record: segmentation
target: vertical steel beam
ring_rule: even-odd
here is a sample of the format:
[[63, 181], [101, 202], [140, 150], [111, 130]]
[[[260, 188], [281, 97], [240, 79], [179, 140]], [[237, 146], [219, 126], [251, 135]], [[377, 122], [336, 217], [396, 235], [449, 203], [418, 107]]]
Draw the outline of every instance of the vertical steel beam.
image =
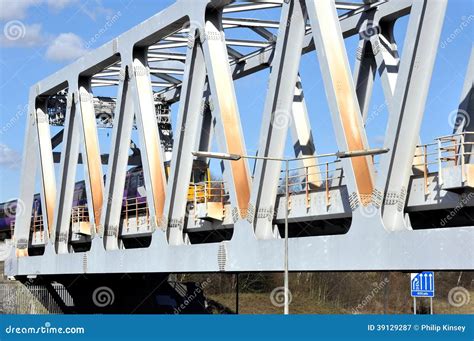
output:
[[[359, 105], [351, 74], [346, 51], [334, 1], [326, 0], [319, 1], [307, 0], [306, 3], [314, 38], [318, 58], [335, 129], [337, 142], [339, 150], [346, 150], [350, 151], [366, 149], [368, 146]], [[356, 192], [362, 205], [370, 204], [373, 190], [373, 166], [371, 158], [362, 156], [343, 161], [343, 167], [348, 179], [349, 190]], [[356, 185], [351, 184], [353, 178]]]
[[373, 52], [380, 78], [382, 82], [382, 86], [386, 100], [389, 104], [389, 108], [393, 102], [393, 98], [398, 77], [400, 60], [397, 45], [395, 41], [393, 30], [394, 30], [395, 21], [385, 20], [381, 22], [369, 22], [370, 25], [366, 25], [366, 31], [362, 33], [365, 37], [365, 39], [369, 39], [371, 43]]
[[417, 143], [427, 95], [446, 7], [446, 0], [432, 1], [423, 0], [413, 2], [408, 25], [406, 39], [392, 102], [389, 108], [389, 116], [384, 146], [390, 149], [389, 153], [382, 156], [377, 178], [377, 190], [385, 195], [385, 199], [382, 210], [383, 223], [386, 229], [391, 231], [407, 229], [404, 217], [404, 213], [408, 184]]
[[117, 105], [115, 111], [113, 128], [111, 142], [111, 148], [108, 166], [108, 173], [106, 179], [106, 184], [104, 209], [101, 218], [101, 226], [103, 226], [104, 240], [106, 250], [119, 249], [118, 238], [119, 228], [121, 221], [121, 213], [123, 206], [123, 199], [129, 154], [131, 135], [134, 118], [134, 100], [130, 85], [130, 69], [124, 64], [121, 69], [121, 76], [118, 89]]
[[43, 217], [43, 223], [48, 232], [45, 236], [47, 239], [52, 233], [54, 211], [56, 203], [56, 186], [53, 155], [52, 150], [50, 129], [48, 116], [46, 113], [46, 101], [37, 99], [36, 118], [36, 124], [38, 140], [39, 156], [39, 168], [40, 174], [42, 213]]
[[[232, 77], [222, 24], [222, 11], [210, 10], [206, 17], [205, 28], [205, 35], [203, 38], [203, 49], [207, 68], [208, 78], [212, 101], [214, 115], [218, 121], [219, 130], [216, 135], [222, 150], [233, 154], [245, 155], [246, 151], [245, 146]], [[238, 216], [242, 217], [246, 217], [250, 194], [250, 177], [247, 162], [244, 158], [237, 161], [224, 161], [226, 169], [224, 173], [225, 181], [229, 187], [232, 206], [238, 210]]]
[[133, 70], [131, 83], [133, 91], [134, 105], [140, 139], [140, 146], [148, 205], [153, 228], [164, 225], [163, 214], [164, 209], [166, 180], [164, 169], [162, 150], [158, 130], [151, 80], [146, 57], [147, 53], [145, 48], [141, 48], [134, 51], [133, 60], [128, 69]]
[[200, 119], [201, 120], [200, 125], [202, 128], [200, 133], [197, 137], [196, 145], [198, 146], [199, 151], [210, 151], [213, 134], [215, 122], [210, 105], [210, 100], [208, 96], [203, 98]]
[[82, 161], [84, 165], [86, 190], [88, 200], [89, 216], [89, 220], [91, 224], [91, 234], [96, 233], [99, 228], [103, 202], [103, 194], [104, 188], [101, 159], [98, 140], [98, 134], [96, 124], [96, 119], [94, 109], [93, 95], [90, 84], [90, 79], [83, 79], [79, 78], [78, 91], [79, 99], [77, 102], [77, 109], [76, 113], [78, 114], [81, 129]]
[[62, 147], [60, 165], [60, 179], [59, 190], [57, 194], [57, 203], [55, 213], [54, 225], [55, 237], [55, 248], [57, 253], [69, 253], [68, 243], [69, 239], [71, 214], [75, 186], [76, 172], [80, 147], [80, 130], [75, 128], [78, 124], [78, 118], [76, 114], [78, 95], [74, 90], [78, 86], [73, 84], [69, 84], [69, 92], [67, 98], [67, 105], [65, 121], [64, 136]]
[[190, 48], [188, 48], [183, 79], [177, 125], [177, 132], [173, 147], [173, 154], [167, 191], [168, 195], [165, 204], [165, 212], [169, 219], [168, 230], [168, 239], [170, 244], [175, 245], [179, 245], [184, 243], [184, 236], [183, 231], [186, 221], [186, 208], [189, 184], [191, 176], [193, 161], [192, 152], [196, 150], [198, 146], [196, 145], [202, 118], [200, 114], [206, 77], [206, 69], [201, 44], [195, 37], [198, 28], [191, 24], [189, 39]]
[[[300, 77], [298, 77], [294, 95], [293, 103], [291, 108], [292, 118], [290, 123], [295, 157], [306, 157], [315, 155], [315, 149], [311, 127], [309, 119]], [[319, 173], [320, 170], [317, 158], [306, 158], [301, 161], [301, 166], [304, 167], [308, 175], [307, 178], [308, 186], [315, 187], [321, 186], [321, 176]]]
[[38, 141], [36, 129], [37, 120], [36, 107], [36, 89], [34, 86], [30, 91], [24, 143], [21, 173], [20, 194], [16, 204], [14, 238], [16, 250], [16, 257], [28, 256], [28, 250], [33, 201], [35, 187], [36, 173], [38, 164], [37, 145]]
[[[295, 85], [297, 81], [305, 31], [306, 19], [304, 2], [298, 0], [283, 4], [279, 30], [275, 50], [263, 114], [258, 157], [264, 157], [283, 158], [288, 130], [292, 117], [292, 110], [295, 93]], [[273, 217], [274, 208], [281, 172], [280, 162], [265, 160], [257, 160], [253, 184], [251, 204], [255, 211], [266, 214], [257, 214], [253, 217], [249, 217], [249, 221], [253, 220], [256, 236], [261, 239], [274, 238], [272, 220], [268, 216]]]
[[354, 69], [354, 79], [357, 96], [363, 118], [364, 124], [367, 123], [370, 101], [372, 94], [376, 68], [375, 61], [373, 57], [372, 49], [368, 40], [364, 38], [360, 39], [356, 55], [356, 59]]

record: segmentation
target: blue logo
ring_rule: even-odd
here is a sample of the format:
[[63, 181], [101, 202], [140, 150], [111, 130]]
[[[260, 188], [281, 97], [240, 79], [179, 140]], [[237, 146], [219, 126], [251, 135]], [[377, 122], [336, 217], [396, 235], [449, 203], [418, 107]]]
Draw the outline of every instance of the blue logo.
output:
[[411, 273], [411, 297], [434, 297], [434, 273], [430, 271], [426, 271], [419, 273]]

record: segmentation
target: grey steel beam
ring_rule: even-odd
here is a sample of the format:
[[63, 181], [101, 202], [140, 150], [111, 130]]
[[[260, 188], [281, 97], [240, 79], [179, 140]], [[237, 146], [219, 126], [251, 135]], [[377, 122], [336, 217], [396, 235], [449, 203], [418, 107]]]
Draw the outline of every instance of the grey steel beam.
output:
[[259, 3], [248, 3], [236, 4], [225, 7], [223, 12], [226, 13], [242, 12], [247, 11], [252, 11], [265, 9], [274, 8], [280, 7], [283, 1], [283, 0], [279, 1], [268, 1], [266, 4], [265, 2]]
[[56, 134], [52, 137], [51, 141], [52, 149], [55, 149], [63, 140], [64, 133], [64, 129], [62, 129]]
[[254, 28], [258, 27], [263, 28], [278, 28], [279, 26], [279, 22], [275, 21], [262, 20], [250, 18], [236, 18], [224, 17], [222, 21], [225, 29], [227, 26], [236, 27], [241, 27]]
[[[258, 150], [258, 157], [283, 158], [288, 129], [292, 118], [292, 108], [299, 67], [307, 17], [304, 2], [298, 0], [283, 4], [279, 30], [275, 50], [275, 55], [272, 61], [272, 66], [262, 119], [260, 138], [261, 144]], [[248, 220], [254, 224], [255, 233], [258, 239], [269, 239], [274, 238], [272, 221], [267, 216], [273, 216], [274, 208], [281, 170], [280, 162], [260, 159], [256, 161], [256, 171], [254, 177]]]
[[[306, 2], [319, 62], [334, 126], [338, 149], [347, 151], [368, 149], [368, 144], [355, 89], [351, 74], [343, 39], [342, 33], [334, 3], [328, 0], [324, 1], [307, 0]], [[342, 163], [348, 186], [353, 202], [351, 206], [355, 209], [360, 204], [364, 206], [371, 204], [374, 183], [374, 172], [372, 160], [369, 156], [362, 156], [349, 159], [344, 159]]]
[[[78, 118], [76, 114], [78, 97], [78, 93], [73, 91], [68, 93], [67, 100], [67, 107], [64, 132], [65, 139], [63, 143], [62, 154], [59, 167], [60, 171], [59, 177], [60, 181], [59, 190], [57, 196], [57, 204], [54, 219], [54, 223], [55, 239], [54, 237], [55, 252], [59, 254], [68, 253], [69, 249], [68, 243], [70, 238], [70, 225], [77, 166], [78, 156], [80, 149], [80, 130], [75, 128], [78, 124], [77, 123]], [[70, 89], [77, 88], [77, 85], [70, 84]]]
[[[196, 145], [199, 146], [198, 151], [210, 151], [212, 139], [214, 134], [215, 124], [215, 120], [213, 116], [212, 111], [210, 106], [209, 97], [205, 97], [203, 100], [201, 110], [201, 116], [200, 118], [202, 122], [201, 124], [202, 128], [201, 132]], [[200, 159], [203, 161], [207, 162], [207, 159]]]
[[[283, 252], [284, 241], [280, 239], [262, 241], [256, 240], [247, 222], [241, 219], [235, 229], [233, 240], [225, 242], [171, 247], [167, 244], [166, 237], [158, 231], [153, 235], [154, 242], [147, 248], [108, 252], [96, 246], [100, 241], [95, 239], [91, 251], [58, 256], [53, 254], [48, 245], [44, 256], [34, 257], [8, 258], [5, 264], [6, 275], [44, 275], [124, 273], [169, 272], [177, 273], [216, 272], [282, 271], [283, 264], [280, 256]], [[288, 239], [291, 256], [289, 266], [291, 271], [390, 271], [430, 269], [437, 270], [471, 270], [474, 266], [474, 250], [471, 246], [474, 241], [474, 227], [433, 229], [393, 233], [380, 229], [371, 229], [371, 233], [367, 233], [367, 227], [372, 225], [372, 217], [362, 217], [359, 225], [343, 235], [331, 236], [318, 236]]]
[[36, 122], [39, 164], [41, 202], [42, 206], [43, 224], [45, 228], [45, 235], [44, 237], [47, 241], [53, 230], [53, 217], [56, 204], [56, 186], [54, 164], [52, 152], [51, 138], [49, 120], [47, 113], [46, 102], [41, 99], [37, 99], [36, 118]]
[[[207, 13], [205, 25], [205, 38], [203, 42], [203, 48], [206, 64], [208, 76], [208, 80], [213, 106], [213, 114], [217, 121], [216, 136], [221, 150], [227, 152], [234, 154], [245, 155], [246, 151], [238, 109], [230, 66], [228, 61], [228, 57], [223, 29], [221, 22], [222, 13], [215, 10]], [[242, 159], [238, 161], [225, 161], [224, 179], [229, 190], [231, 202], [234, 210], [236, 210], [236, 219], [246, 216], [250, 193], [250, 187], [251, 181], [246, 160]]]
[[265, 28], [259, 27], [252, 27], [252, 31], [256, 32], [258, 34], [264, 38], [269, 41], [276, 41], [276, 36], [271, 32]]
[[[30, 90], [28, 106], [28, 114], [26, 118], [25, 136], [21, 172], [20, 194], [16, 204], [14, 237], [15, 243], [15, 257], [21, 257], [28, 256], [28, 248], [30, 236], [30, 229], [33, 201], [33, 197], [35, 193], [35, 184], [39, 158], [37, 152], [38, 139], [36, 131], [37, 118], [36, 105], [37, 88], [32, 87]], [[5, 211], [9, 210], [9, 214], [13, 213], [11, 208], [5, 208]]]
[[376, 71], [376, 66], [370, 42], [366, 39], [360, 39], [356, 55], [356, 59], [354, 67], [354, 79], [357, 96], [363, 118], [365, 124], [367, 123], [369, 106], [372, 95], [373, 87]]
[[245, 56], [236, 50], [228, 46], [227, 45], [227, 50], [229, 55], [235, 60], [237, 60]]
[[[372, 4], [346, 14], [340, 15], [340, 23], [344, 38], [346, 38], [359, 33], [359, 26], [363, 23], [363, 19], [366, 15], [366, 11], [377, 8], [377, 12], [381, 17], [388, 16], [395, 18], [408, 14], [410, 10], [413, 0], [398, 0], [395, 2], [391, 1]], [[268, 68], [274, 55], [275, 45], [272, 45], [262, 50], [251, 53], [236, 61], [230, 64], [234, 80], [239, 79], [248, 75], [262, 70]], [[179, 86], [161, 90], [161, 92], [167, 101], [172, 102], [179, 100]], [[308, 53], [314, 50], [314, 45], [312, 33], [307, 32], [304, 41], [303, 54]], [[185, 59], [184, 54], [178, 58]]]
[[143, 165], [143, 169], [148, 206], [150, 211], [150, 217], [152, 224], [152, 229], [164, 225], [163, 214], [165, 199], [166, 178], [164, 168], [164, 156], [157, 127], [157, 123], [150, 75], [147, 66], [146, 49], [136, 48], [131, 61], [127, 61], [132, 76], [131, 85], [134, 101], [134, 109], [136, 116], [138, 130], [140, 138], [140, 147]]
[[365, 27], [365, 31], [361, 33], [366, 39], [370, 40], [372, 50], [376, 63], [378, 72], [381, 79], [385, 97], [389, 107], [392, 105], [399, 72], [400, 62], [397, 45], [395, 39], [393, 29], [394, 31], [395, 20], [391, 21], [386, 18], [375, 17], [377, 21], [368, 21]]
[[389, 106], [389, 116], [384, 144], [384, 148], [389, 148], [390, 152], [381, 157], [381, 162], [377, 177], [377, 189], [380, 193], [384, 193], [384, 202], [382, 211], [383, 223], [386, 229], [391, 231], [407, 229], [403, 211], [406, 201], [407, 190], [417, 143], [427, 95], [446, 7], [446, 0], [433, 1], [425, 1], [414, 2], [410, 15], [405, 44], [392, 102]]
[[104, 240], [104, 246], [106, 250], [114, 250], [119, 248], [119, 236], [124, 190], [126, 178], [127, 164], [129, 164], [129, 148], [134, 119], [134, 100], [130, 82], [130, 69], [124, 64], [121, 71], [123, 76], [120, 81], [118, 92], [118, 98], [120, 98], [115, 109], [113, 129], [111, 139], [110, 154], [106, 180], [104, 209], [101, 216], [101, 234]]
[[292, 113], [290, 125], [291, 129], [291, 134], [293, 142], [294, 154], [296, 158], [303, 158], [300, 163], [305, 168], [307, 177], [305, 180], [310, 187], [313, 188], [321, 186], [321, 175], [317, 157], [309, 158], [311, 156], [315, 156], [316, 153], [311, 126], [305, 100], [300, 77], [299, 76], [295, 88], [294, 97], [291, 112]]
[[167, 227], [168, 240], [171, 245], [180, 245], [184, 243], [184, 228], [187, 219], [186, 212], [186, 207], [193, 162], [192, 152], [198, 148], [196, 144], [200, 128], [200, 113], [206, 77], [206, 66], [199, 36], [199, 28], [191, 24], [190, 31], [190, 40], [191, 48], [188, 48], [185, 70], [182, 89], [182, 96], [178, 113], [177, 132], [173, 147], [173, 157], [171, 163], [170, 171], [167, 190], [168, 195], [165, 204], [165, 213], [168, 218], [168, 229]]
[[91, 226], [91, 234], [97, 233], [100, 223], [100, 218], [102, 211], [104, 187], [102, 169], [95, 112], [94, 110], [93, 95], [90, 84], [90, 78], [80, 77], [78, 85], [78, 97], [76, 112], [79, 124], [76, 128], [82, 130], [81, 139], [82, 153], [84, 165], [85, 177], [85, 184], [88, 201], [89, 219]]

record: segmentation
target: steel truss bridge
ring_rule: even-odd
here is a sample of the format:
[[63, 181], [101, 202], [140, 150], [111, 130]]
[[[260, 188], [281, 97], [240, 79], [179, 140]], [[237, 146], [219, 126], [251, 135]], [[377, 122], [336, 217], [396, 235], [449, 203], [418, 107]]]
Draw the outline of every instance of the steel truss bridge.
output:
[[[275, 271], [283, 270], [283, 225], [287, 204], [289, 221], [289, 267], [291, 271], [346, 270], [474, 269], [474, 160], [472, 148], [474, 141], [473, 93], [474, 51], [471, 56], [453, 132], [420, 145], [419, 134], [447, 1], [405, 0], [346, 2], [323, 0], [280, 0], [242, 1], [220, 0], [178, 0], [175, 4], [31, 87], [24, 150], [21, 187], [14, 229], [15, 248], [6, 263], [6, 273], [14, 276], [83, 274]], [[247, 155], [243, 134], [248, 127], [241, 122], [234, 87], [235, 81], [271, 66], [261, 121], [258, 157], [283, 158], [288, 134], [295, 147], [296, 161], [291, 173], [289, 203], [282, 194], [280, 162], [259, 159], [252, 173], [246, 159], [223, 161], [223, 181], [189, 182], [195, 161], [192, 151], [210, 151], [212, 138], [217, 141], [220, 152]], [[387, 104], [388, 118], [383, 147], [390, 151], [374, 160], [370, 155], [339, 159], [335, 156], [314, 157], [320, 132], [311, 129], [299, 72], [301, 56], [316, 49], [314, 67], [321, 71], [337, 144], [333, 151], [353, 151], [369, 149], [365, 127], [374, 83], [378, 74]], [[110, 151], [99, 148], [97, 101], [93, 91], [99, 87], [116, 87], [117, 95], [113, 102]], [[180, 102], [174, 136], [167, 135], [172, 144], [167, 152], [156, 104], [167, 105]], [[129, 165], [142, 165], [144, 202], [131, 198], [122, 199]], [[83, 163], [87, 205], [73, 208], [77, 163]], [[398, 52], [393, 30], [397, 18], [409, 16], [403, 54]], [[354, 36], [360, 38], [353, 75], [350, 69], [344, 39]], [[51, 106], [51, 98], [59, 98], [64, 111], [59, 123], [63, 128], [59, 135], [51, 136], [52, 114], [61, 111]], [[31, 217], [37, 178], [41, 186], [41, 217]], [[280, 11], [280, 21], [259, 20], [266, 11]], [[130, 154], [131, 133], [135, 126], [139, 139], [138, 147]], [[258, 39], [228, 39], [236, 29]], [[56, 174], [54, 163], [60, 163]]]

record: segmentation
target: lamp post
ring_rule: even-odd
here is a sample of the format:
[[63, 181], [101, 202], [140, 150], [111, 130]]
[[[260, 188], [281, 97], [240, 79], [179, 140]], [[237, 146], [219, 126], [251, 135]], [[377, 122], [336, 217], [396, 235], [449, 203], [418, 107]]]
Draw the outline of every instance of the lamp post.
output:
[[289, 287], [288, 244], [288, 223], [289, 203], [288, 205], [289, 197], [289, 162], [293, 161], [316, 158], [335, 156], [339, 158], [347, 158], [382, 154], [387, 153], [390, 149], [380, 148], [376, 149], [370, 149], [351, 151], [347, 151], [325, 154], [314, 155], [297, 158], [284, 158], [264, 157], [245, 155], [199, 151], [191, 152], [194, 156], [198, 157], [218, 159], [222, 160], [237, 161], [243, 158], [248, 159], [275, 161], [285, 162], [285, 200], [286, 198], [284, 233], [284, 314], [289, 315]]

